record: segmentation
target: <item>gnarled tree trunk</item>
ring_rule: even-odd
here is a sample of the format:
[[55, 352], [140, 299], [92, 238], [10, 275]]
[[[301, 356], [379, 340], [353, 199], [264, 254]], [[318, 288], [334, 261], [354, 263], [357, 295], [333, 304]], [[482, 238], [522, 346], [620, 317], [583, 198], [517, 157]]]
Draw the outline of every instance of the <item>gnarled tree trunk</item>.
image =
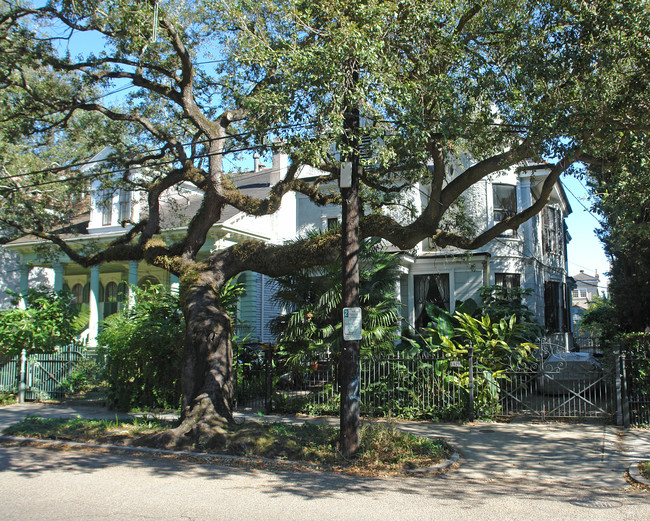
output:
[[165, 432], [154, 438], [154, 444], [161, 447], [178, 448], [199, 444], [207, 448], [218, 448], [225, 443], [229, 423], [233, 421], [232, 411], [234, 387], [233, 375], [232, 330], [230, 317], [221, 309], [218, 294], [219, 281], [209, 274], [202, 274], [197, 282], [187, 291], [184, 306], [186, 325], [186, 334], [182, 366], [182, 385], [181, 424], [176, 428]]

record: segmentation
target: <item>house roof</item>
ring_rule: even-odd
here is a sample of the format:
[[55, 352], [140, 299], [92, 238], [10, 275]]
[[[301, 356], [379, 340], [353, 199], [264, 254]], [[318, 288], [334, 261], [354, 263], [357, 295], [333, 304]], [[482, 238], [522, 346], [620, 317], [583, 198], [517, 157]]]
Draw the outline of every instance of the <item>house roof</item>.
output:
[[[198, 212], [203, 199], [203, 194], [195, 188], [187, 189], [183, 195], [174, 196], [161, 206], [161, 229], [177, 229], [188, 225], [193, 216]], [[270, 193], [273, 168], [267, 168], [259, 171], [231, 174], [230, 178], [234, 185], [241, 190], [243, 194], [255, 198], [264, 198]], [[76, 217], [66, 226], [55, 230], [61, 239], [65, 240], [94, 237], [100, 238], [103, 234], [99, 233], [89, 234], [88, 227], [90, 220], [90, 211], [85, 211]], [[41, 242], [41, 240], [32, 235], [27, 235], [12, 241], [5, 245], [9, 248], [24, 246]], [[242, 212], [228, 204], [224, 209], [217, 224], [224, 224]]]
[[599, 274], [596, 273], [595, 275], [586, 275], [582, 269], [578, 274], [571, 276], [577, 281], [589, 281], [587, 282], [599, 281]]
[[[161, 208], [161, 221], [163, 229], [185, 227], [199, 210], [203, 200], [203, 193], [196, 189], [190, 190], [185, 195], [177, 197]], [[234, 185], [245, 195], [260, 199], [266, 197], [270, 194], [272, 169], [268, 168], [257, 172], [248, 172], [233, 174], [229, 176]], [[241, 211], [229, 205], [223, 209], [219, 223], [225, 223], [240, 213]]]

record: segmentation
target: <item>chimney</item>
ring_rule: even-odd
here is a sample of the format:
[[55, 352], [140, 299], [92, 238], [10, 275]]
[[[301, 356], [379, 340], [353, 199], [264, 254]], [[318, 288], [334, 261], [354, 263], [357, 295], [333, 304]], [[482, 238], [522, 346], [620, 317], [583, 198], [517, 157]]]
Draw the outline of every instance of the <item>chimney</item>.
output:
[[260, 155], [256, 152], [254, 155], [254, 167], [253, 172], [257, 172], [259, 169], [259, 161]]
[[286, 176], [288, 165], [288, 155], [281, 150], [277, 150], [273, 155], [272, 169], [270, 181], [272, 185], [278, 182]]

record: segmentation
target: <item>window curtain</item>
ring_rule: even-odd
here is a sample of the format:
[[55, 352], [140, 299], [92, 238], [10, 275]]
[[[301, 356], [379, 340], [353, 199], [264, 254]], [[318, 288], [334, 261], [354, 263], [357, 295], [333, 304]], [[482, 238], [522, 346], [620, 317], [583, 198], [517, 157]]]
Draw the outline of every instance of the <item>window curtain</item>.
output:
[[414, 276], [414, 288], [415, 296], [414, 294], [415, 310], [415, 319], [416, 323], [421, 316], [425, 309], [426, 301], [430, 285], [430, 276], [427, 275], [423, 276]]
[[446, 274], [437, 274], [433, 275], [436, 285], [439, 294], [444, 308], [448, 311], [450, 311], [450, 289], [449, 276]]

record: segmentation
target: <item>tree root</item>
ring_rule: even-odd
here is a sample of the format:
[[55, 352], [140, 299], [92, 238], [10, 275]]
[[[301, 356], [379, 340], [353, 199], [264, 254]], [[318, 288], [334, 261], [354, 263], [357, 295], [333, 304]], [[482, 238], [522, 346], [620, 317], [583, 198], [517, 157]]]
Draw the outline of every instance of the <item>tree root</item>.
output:
[[226, 446], [232, 422], [217, 413], [212, 402], [207, 394], [203, 394], [195, 398], [193, 406], [178, 427], [154, 435], [142, 437], [137, 444], [161, 449], [182, 450], [195, 448], [209, 451], [222, 449]]

